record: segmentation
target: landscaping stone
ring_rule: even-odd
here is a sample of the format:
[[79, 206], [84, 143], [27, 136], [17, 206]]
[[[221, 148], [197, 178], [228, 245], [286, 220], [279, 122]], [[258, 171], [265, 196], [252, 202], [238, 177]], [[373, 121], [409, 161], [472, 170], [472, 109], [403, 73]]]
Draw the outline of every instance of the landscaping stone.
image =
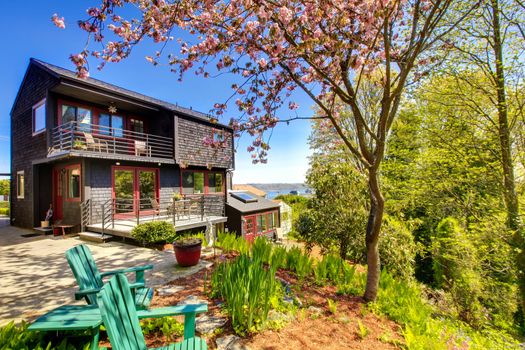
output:
[[206, 300], [199, 299], [197, 296], [191, 295], [189, 296], [177, 304], [178, 305], [187, 305], [204, 304], [208, 304], [208, 301]]
[[184, 290], [184, 287], [180, 286], [165, 286], [167, 287], [162, 287], [157, 289], [157, 295], [160, 296], [168, 296], [176, 294]]
[[237, 336], [233, 335], [229, 335], [219, 338], [216, 339], [217, 350], [251, 350], [248, 346], [241, 343], [241, 338]]
[[323, 309], [318, 307], [313, 306], [309, 306], [311, 307], [308, 307], [308, 311], [312, 313], [313, 314], [323, 314]]
[[225, 318], [212, 316], [206, 314], [197, 318], [196, 319], [196, 331], [202, 334], [206, 334], [213, 333], [217, 329], [225, 325], [228, 319]]
[[289, 314], [273, 310], [270, 310], [268, 314], [268, 320], [270, 321], [274, 321], [278, 322], [282, 321], [285, 322], [289, 322], [293, 320], [294, 318], [295, 317], [291, 314]]

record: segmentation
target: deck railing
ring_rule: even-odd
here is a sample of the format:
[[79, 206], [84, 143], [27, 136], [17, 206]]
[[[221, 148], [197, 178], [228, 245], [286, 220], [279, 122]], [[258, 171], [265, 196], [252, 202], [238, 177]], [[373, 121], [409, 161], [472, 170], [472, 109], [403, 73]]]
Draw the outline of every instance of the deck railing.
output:
[[133, 227], [139, 224], [150, 221], [167, 221], [175, 224], [180, 223], [188, 222], [192, 220], [203, 221], [210, 216], [224, 216], [225, 198], [224, 194], [201, 194], [199, 195], [186, 195], [183, 199], [174, 201], [172, 198], [151, 198], [139, 199], [117, 198], [97, 203], [90, 203], [93, 207], [90, 223], [95, 224], [99, 223], [103, 225], [104, 230], [115, 227], [115, 225]]
[[82, 123], [76, 121], [72, 121], [65, 124], [60, 125], [54, 128], [52, 132], [52, 146], [50, 152], [63, 151], [70, 151], [87, 152], [108, 155], [115, 155], [158, 158], [164, 158], [168, 159], [173, 158], [173, 138], [166, 137], [99, 125]]

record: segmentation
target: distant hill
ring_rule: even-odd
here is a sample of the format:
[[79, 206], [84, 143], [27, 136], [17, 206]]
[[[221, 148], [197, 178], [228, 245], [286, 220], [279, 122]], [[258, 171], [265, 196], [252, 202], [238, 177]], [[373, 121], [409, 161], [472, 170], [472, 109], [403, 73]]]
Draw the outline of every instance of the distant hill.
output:
[[272, 199], [281, 194], [290, 194], [291, 192], [296, 193], [300, 195], [307, 195], [311, 193], [311, 191], [309, 187], [303, 183], [264, 183], [260, 184], [256, 183], [250, 183], [249, 185], [253, 186], [267, 193], [267, 198]]

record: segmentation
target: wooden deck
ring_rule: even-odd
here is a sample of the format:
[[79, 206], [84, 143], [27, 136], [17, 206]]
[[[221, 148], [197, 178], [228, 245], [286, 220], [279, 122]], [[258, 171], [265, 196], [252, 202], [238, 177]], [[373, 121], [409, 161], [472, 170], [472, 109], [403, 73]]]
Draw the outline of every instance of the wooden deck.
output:
[[[103, 231], [101, 223], [88, 225], [87, 227], [87, 231], [109, 234], [109, 235], [127, 238], [131, 238], [131, 231], [137, 224], [136, 220], [117, 219], [112, 223], [107, 224]], [[200, 215], [192, 216], [177, 220], [176, 219], [175, 226], [176, 230], [179, 231], [202, 227], [204, 230], [209, 222], [212, 224], [224, 223], [227, 221], [227, 217], [221, 216], [206, 216], [202, 220]], [[171, 216], [155, 216], [147, 219], [141, 218], [140, 222], [142, 223], [150, 221], [165, 221], [173, 224], [173, 220]]]

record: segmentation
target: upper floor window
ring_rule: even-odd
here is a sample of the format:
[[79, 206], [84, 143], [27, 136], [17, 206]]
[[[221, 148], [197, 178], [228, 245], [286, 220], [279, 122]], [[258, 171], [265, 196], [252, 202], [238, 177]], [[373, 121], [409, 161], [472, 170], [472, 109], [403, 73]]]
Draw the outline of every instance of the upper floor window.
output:
[[122, 116], [102, 113], [99, 116], [99, 120], [98, 124], [100, 129], [98, 130], [99, 134], [109, 135], [119, 137], [123, 137], [124, 120]]
[[223, 143], [225, 140], [225, 134], [223, 130], [217, 129], [213, 128], [215, 129], [212, 129], [212, 137], [214, 144], [216, 144]]
[[17, 172], [16, 181], [16, 186], [17, 198], [19, 199], [23, 199], [24, 197], [24, 172], [23, 170]]
[[87, 132], [91, 132], [91, 128], [92, 114], [90, 109], [74, 106], [63, 104], [61, 107], [61, 124], [65, 124], [76, 121], [80, 130]]
[[32, 107], [32, 113], [33, 135], [37, 134], [44, 131], [46, 127], [46, 100], [44, 99]]
[[141, 120], [136, 119], [132, 118], [129, 123], [130, 130], [136, 132], [140, 133], [144, 133], [144, 122]]

